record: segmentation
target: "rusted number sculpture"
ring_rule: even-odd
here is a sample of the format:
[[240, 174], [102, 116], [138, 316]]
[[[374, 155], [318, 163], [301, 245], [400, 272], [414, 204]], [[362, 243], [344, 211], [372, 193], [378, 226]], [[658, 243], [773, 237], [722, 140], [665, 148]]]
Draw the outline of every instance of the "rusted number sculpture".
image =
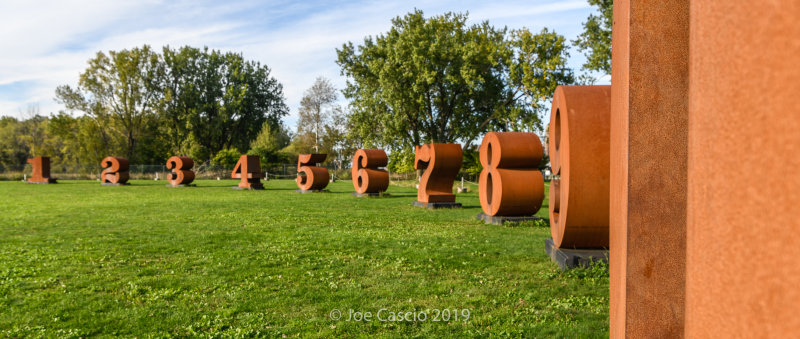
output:
[[50, 161], [49, 157], [36, 157], [27, 160], [27, 163], [30, 163], [32, 167], [32, 173], [31, 177], [27, 179], [28, 184], [29, 183], [48, 184], [57, 182], [56, 179], [50, 177]]
[[329, 173], [327, 168], [315, 166], [317, 164], [325, 161], [327, 154], [299, 154], [297, 169], [298, 174], [296, 181], [299, 189], [303, 191], [313, 191], [325, 189], [329, 181]]
[[101, 163], [101, 167], [104, 169], [101, 173], [101, 184], [121, 185], [126, 184], [129, 179], [129, 163], [127, 159], [119, 157], [105, 157]]
[[543, 148], [539, 138], [535, 133], [513, 132], [489, 132], [483, 139], [480, 149], [480, 161], [483, 167], [479, 181], [479, 195], [482, 209], [488, 216], [527, 216], [536, 213], [541, 207], [544, 197], [544, 182], [543, 177], [538, 167], [543, 155]]
[[379, 169], [379, 167], [385, 167], [388, 163], [388, 158], [384, 150], [378, 149], [359, 149], [355, 154], [353, 158], [352, 169], [352, 177], [354, 188], [358, 194], [373, 193], [379, 193], [384, 191], [388, 188], [389, 180], [389, 176], [387, 171]]
[[416, 146], [415, 155], [414, 168], [420, 170], [424, 171], [420, 179], [417, 201], [424, 204], [435, 203], [444, 203], [455, 202], [455, 196], [452, 191], [455, 178], [462, 165], [462, 150], [460, 144], [431, 143], [420, 146]]
[[241, 155], [232, 172], [231, 177], [241, 179], [238, 185], [238, 188], [245, 189], [264, 189], [263, 185], [260, 180], [266, 176], [260, 169], [260, 160], [258, 156], [245, 155]]
[[549, 150], [552, 172], [561, 178], [552, 180], [550, 190], [550, 224], [554, 245], [559, 248], [607, 248], [609, 244], [609, 169], [610, 125], [610, 86], [560, 86], [555, 90], [551, 111], [551, 118], [549, 134]]
[[193, 161], [191, 158], [183, 156], [171, 156], [166, 163], [166, 168], [172, 171], [168, 175], [168, 179], [171, 185], [174, 187], [181, 185], [188, 185], [194, 180], [195, 176], [194, 172], [191, 170], [193, 166]]

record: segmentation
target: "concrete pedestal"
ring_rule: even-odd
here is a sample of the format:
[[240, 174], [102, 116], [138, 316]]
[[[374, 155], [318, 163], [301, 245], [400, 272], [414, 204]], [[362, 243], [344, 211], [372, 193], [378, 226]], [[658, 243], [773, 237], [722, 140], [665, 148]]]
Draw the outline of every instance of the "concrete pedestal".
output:
[[603, 262], [608, 263], [609, 252], [608, 249], [571, 249], [555, 248], [552, 237], [545, 240], [545, 248], [546, 252], [551, 259], [558, 264], [562, 271], [564, 271], [571, 268], [583, 266], [584, 267], [589, 266], [596, 262]]
[[476, 219], [484, 221], [487, 224], [502, 225], [506, 222], [521, 222], [537, 220], [545, 220], [544, 218], [533, 216], [490, 216], [484, 213], [479, 213], [476, 217]]
[[102, 186], [125, 186], [130, 185], [130, 183], [101, 183]]
[[309, 193], [316, 193], [327, 192], [329, 191], [322, 189], [324, 190], [310, 190], [296, 189], [295, 191], [298, 193], [304, 193], [302, 194]]
[[431, 209], [456, 208], [461, 208], [463, 204], [456, 202], [439, 202], [425, 203], [417, 201], [413, 201], [413, 205], [419, 207]]
[[245, 187], [245, 188], [237, 186], [233, 186], [232, 189], [237, 190], [263, 190], [266, 189], [262, 186], [258, 187]]
[[384, 192], [372, 193], [363, 193], [353, 192], [352, 194], [353, 196], [361, 198], [362, 197], [386, 197], [391, 195], [389, 194]]

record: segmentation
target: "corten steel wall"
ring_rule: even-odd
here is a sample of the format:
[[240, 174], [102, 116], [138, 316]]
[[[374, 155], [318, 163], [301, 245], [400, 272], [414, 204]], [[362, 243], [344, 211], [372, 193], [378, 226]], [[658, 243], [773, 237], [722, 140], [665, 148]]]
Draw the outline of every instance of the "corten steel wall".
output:
[[610, 194], [610, 328], [612, 337], [679, 337], [683, 335], [684, 311], [687, 146], [688, 102], [689, 0], [616, 0], [614, 6], [611, 106]]
[[554, 93], [551, 114], [549, 145], [551, 167], [554, 174], [559, 175], [560, 179], [551, 181], [550, 194], [550, 225], [554, 246], [561, 248], [607, 248], [609, 243], [609, 152], [610, 86], [559, 86]]
[[691, 14], [691, 57], [689, 141], [686, 306], [686, 335], [693, 338], [726, 337], [797, 337], [800, 332], [800, 182], [800, 19], [800, 2], [795, 0], [776, 0], [748, 4], [727, 0], [692, 1]]

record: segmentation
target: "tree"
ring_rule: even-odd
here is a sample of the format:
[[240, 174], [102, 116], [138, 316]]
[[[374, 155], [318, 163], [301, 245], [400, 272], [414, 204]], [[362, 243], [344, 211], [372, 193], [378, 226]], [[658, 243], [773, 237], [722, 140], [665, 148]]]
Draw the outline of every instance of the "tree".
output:
[[291, 138], [290, 133], [282, 123], [275, 128], [268, 122], [263, 125], [256, 139], [251, 142], [250, 149], [247, 153], [249, 155], [256, 155], [260, 157], [262, 167], [268, 168], [273, 165], [290, 162], [289, 155], [282, 151], [286, 147], [290, 144]]
[[137, 140], [145, 130], [146, 120], [154, 116], [156, 107], [159, 101], [160, 92], [156, 86], [162, 69], [158, 54], [153, 52], [147, 44], [142, 47], [116, 52], [111, 50], [108, 55], [99, 51], [95, 58], [89, 60], [89, 66], [80, 76], [79, 85], [74, 89], [67, 85], [59, 86], [56, 91], [56, 99], [69, 109], [82, 111], [102, 121], [112, 120], [113, 124], [105, 124], [104, 128], [109, 128], [126, 137], [125, 153], [129, 160], [134, 161], [140, 160], [137, 154]]
[[[165, 99], [169, 99], [165, 105], [165, 118], [170, 121], [166, 125], [172, 140], [171, 147], [186, 151], [191, 148], [193, 157], [209, 160], [222, 149], [248, 149], [252, 140], [256, 138], [265, 122], [276, 128], [280, 125], [282, 117], [288, 114], [288, 108], [284, 101], [282, 87], [275, 78], [270, 76], [270, 68], [255, 61], [246, 61], [241, 54], [188, 47], [184, 47], [176, 51], [165, 47], [164, 58], [167, 70], [163, 88]], [[191, 143], [184, 145], [180, 143], [181, 137]]]
[[398, 150], [430, 142], [464, 142], [468, 146], [487, 130], [542, 130], [540, 114], [556, 85], [574, 83], [572, 72], [564, 66], [568, 55], [561, 36], [546, 30], [539, 34], [532, 34], [525, 29], [508, 33], [505, 29], [497, 30], [485, 22], [470, 26], [466, 25], [467, 15], [450, 13], [426, 19], [421, 11], [417, 10], [402, 17], [393, 18], [391, 29], [385, 34], [365, 38], [363, 45], [355, 47], [351, 41], [337, 51], [342, 74], [348, 77], [344, 95], [350, 100], [352, 133], [359, 136], [365, 143], [379, 145]]
[[587, 58], [587, 62], [583, 65], [583, 69], [603, 72], [606, 74], [611, 74], [611, 34], [613, 22], [613, 0], [588, 0], [589, 4], [597, 7], [600, 15], [591, 14], [583, 25], [585, 29], [573, 43], [579, 50], [585, 54]]
[[321, 130], [324, 129], [334, 114], [341, 110], [335, 103], [338, 96], [336, 88], [331, 84], [329, 80], [323, 77], [318, 77], [310, 88], [306, 90], [301, 100], [301, 106], [299, 110], [299, 118], [297, 126], [297, 134], [300, 135], [310, 133], [314, 135], [314, 146], [315, 152], [319, 152]]

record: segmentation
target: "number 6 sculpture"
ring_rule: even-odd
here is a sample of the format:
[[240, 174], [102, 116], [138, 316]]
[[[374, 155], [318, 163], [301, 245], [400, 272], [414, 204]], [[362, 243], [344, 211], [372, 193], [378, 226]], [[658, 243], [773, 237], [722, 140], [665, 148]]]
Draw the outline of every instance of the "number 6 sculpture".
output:
[[377, 168], [384, 167], [388, 164], [388, 158], [384, 150], [378, 149], [359, 149], [355, 154], [353, 158], [352, 169], [352, 177], [354, 188], [358, 194], [376, 194], [384, 191], [388, 188], [389, 180], [388, 172]]

